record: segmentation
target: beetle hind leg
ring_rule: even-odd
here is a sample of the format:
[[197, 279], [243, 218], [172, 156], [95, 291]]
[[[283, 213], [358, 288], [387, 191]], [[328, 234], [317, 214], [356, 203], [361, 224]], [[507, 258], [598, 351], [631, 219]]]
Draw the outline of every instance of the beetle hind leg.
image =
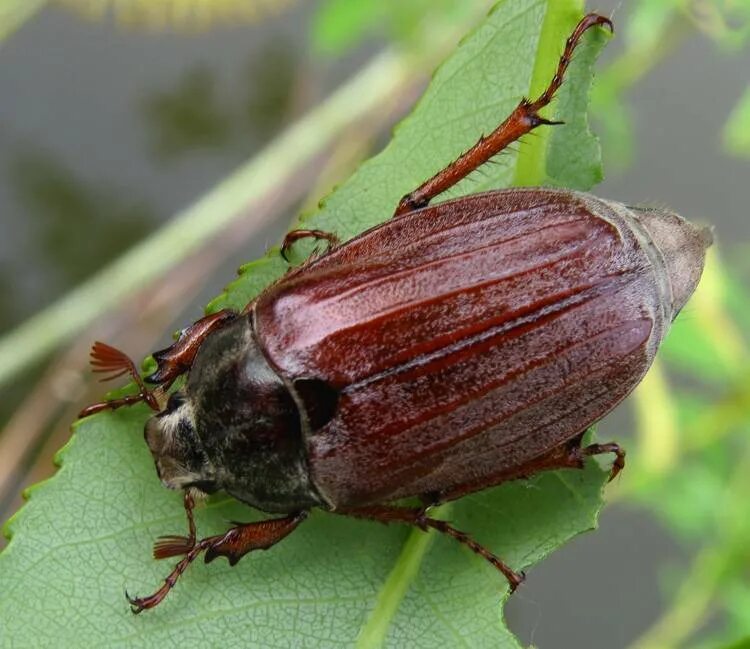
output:
[[400, 200], [393, 216], [399, 216], [426, 206], [431, 200], [456, 184], [510, 145], [539, 126], [561, 124], [562, 122], [548, 119], [540, 115], [540, 111], [549, 105], [562, 84], [574, 51], [586, 31], [595, 26], [604, 26], [612, 30], [612, 21], [607, 17], [592, 13], [583, 17], [567, 40], [554, 75], [547, 87], [536, 100], [522, 99], [510, 115], [496, 129], [486, 136], [481, 137], [478, 142], [446, 167]]
[[548, 469], [573, 468], [583, 469], [585, 465], [585, 458], [606, 454], [614, 454], [615, 458], [610, 469], [609, 483], [625, 468], [625, 463], [626, 451], [618, 444], [614, 442], [604, 443], [593, 443], [583, 447], [582, 442], [585, 433], [582, 433], [569, 442], [564, 445], [567, 452], [560, 457], [561, 461], [556, 465], [554, 460]]
[[584, 432], [559, 447], [519, 468], [514, 477], [528, 477], [543, 471], [570, 468], [577, 469], [584, 469], [586, 458], [607, 454], [614, 454], [615, 458], [611, 467], [609, 480], [610, 482], [624, 469], [626, 452], [620, 445], [614, 442], [604, 443], [593, 443], [582, 447]]
[[424, 508], [414, 508], [394, 506], [372, 506], [342, 510], [338, 513], [344, 515], [376, 521], [386, 524], [395, 522], [407, 524], [417, 527], [423, 531], [433, 529], [456, 540], [484, 559], [503, 574], [509, 584], [511, 593], [525, 580], [525, 573], [515, 571], [498, 557], [463, 531], [459, 530], [446, 521], [426, 516]]

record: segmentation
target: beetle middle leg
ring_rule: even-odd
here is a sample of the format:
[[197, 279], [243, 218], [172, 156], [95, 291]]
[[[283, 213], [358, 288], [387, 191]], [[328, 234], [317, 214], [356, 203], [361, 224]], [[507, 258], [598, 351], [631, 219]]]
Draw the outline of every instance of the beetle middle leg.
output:
[[597, 25], [605, 25], [612, 31], [613, 26], [609, 18], [593, 13], [585, 16], [578, 24], [567, 40], [555, 73], [548, 86], [540, 96], [534, 101], [523, 98], [507, 119], [489, 135], [481, 137], [476, 144], [441, 171], [401, 199], [393, 216], [399, 216], [426, 206], [431, 200], [457, 183], [510, 145], [540, 125], [553, 125], [562, 123], [541, 117], [539, 112], [551, 102], [555, 94], [562, 84], [565, 73], [570, 63], [572, 55], [582, 36], [588, 29]]
[[329, 249], [339, 244], [340, 240], [335, 234], [317, 229], [297, 229], [287, 233], [281, 246], [280, 253], [283, 259], [288, 262], [288, 253], [292, 245], [297, 241], [308, 238], [312, 238], [318, 241], [323, 240], [327, 241]]
[[415, 508], [385, 505], [377, 505], [343, 510], [334, 513], [380, 522], [386, 524], [396, 522], [414, 526], [424, 531], [432, 529], [451, 537], [483, 558], [504, 575], [508, 582], [512, 593], [524, 580], [525, 573], [515, 571], [499, 558], [464, 532], [456, 528], [446, 521], [426, 516], [424, 508]]
[[[286, 517], [271, 519], [244, 524], [237, 524], [222, 534], [207, 537], [194, 542], [190, 548], [185, 543], [172, 545], [172, 551], [167, 551], [170, 542], [157, 541], [154, 552], [156, 556], [160, 547], [164, 550], [158, 558], [184, 554], [183, 558], [177, 563], [160, 588], [151, 595], [144, 597], [131, 597], [126, 593], [132, 612], [137, 614], [158, 605], [175, 585], [178, 579], [195, 559], [205, 552], [205, 562], [208, 563], [220, 556], [226, 557], [232, 567], [246, 554], [254, 550], [264, 550], [270, 548], [290, 534], [309, 515], [306, 510]], [[188, 537], [170, 537], [183, 541]], [[186, 509], [189, 513], [192, 508], [186, 504]]]

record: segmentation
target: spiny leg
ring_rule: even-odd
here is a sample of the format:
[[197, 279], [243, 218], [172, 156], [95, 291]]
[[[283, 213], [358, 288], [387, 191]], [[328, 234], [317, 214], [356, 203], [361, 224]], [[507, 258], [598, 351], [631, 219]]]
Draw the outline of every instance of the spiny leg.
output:
[[341, 510], [337, 513], [354, 517], [372, 520], [386, 524], [395, 522], [413, 525], [424, 531], [434, 529], [443, 534], [448, 535], [467, 547], [487, 561], [504, 575], [510, 586], [510, 591], [513, 592], [525, 579], [525, 573], [514, 571], [498, 557], [474, 540], [467, 534], [457, 529], [448, 522], [426, 516], [424, 508], [414, 508], [382, 505]]
[[[148, 597], [132, 597], [125, 593], [134, 614], [156, 606], [164, 599], [187, 568], [201, 553], [205, 552], [205, 563], [209, 562], [220, 556], [225, 556], [233, 567], [244, 555], [253, 550], [265, 550], [276, 544], [292, 532], [308, 515], [307, 510], [286, 517], [236, 525], [223, 534], [207, 537], [198, 541], [184, 553], [184, 557], [177, 563], [160, 588]], [[163, 557], [171, 556], [182, 553], [183, 545], [179, 552], [175, 544], [174, 553], [167, 551], [167, 542], [160, 546], [164, 548]], [[158, 541], [155, 548], [155, 555], [160, 545]]]
[[297, 229], [287, 233], [282, 244], [280, 252], [283, 259], [288, 262], [288, 253], [292, 245], [297, 241], [307, 238], [312, 238], [316, 240], [324, 240], [328, 242], [328, 248], [338, 245], [341, 242], [335, 234], [320, 230], [314, 229]]
[[144, 610], [152, 608], [159, 604], [166, 596], [175, 585], [178, 578], [187, 568], [217, 537], [209, 537], [199, 542], [177, 563], [175, 567], [165, 580], [163, 585], [151, 595], [146, 597], [131, 597], [126, 590], [125, 595], [131, 607], [131, 611], [135, 614], [138, 614]]
[[457, 183], [511, 144], [540, 125], [552, 125], [562, 123], [542, 118], [538, 113], [551, 102], [555, 94], [560, 87], [574, 51], [584, 33], [590, 28], [597, 25], [606, 25], [612, 31], [613, 27], [609, 18], [591, 13], [582, 19], [567, 40], [556, 71], [550, 83], [543, 93], [535, 101], [523, 98], [507, 119], [489, 135], [481, 137], [477, 143], [453, 162], [417, 188], [402, 198], [397, 207], [394, 216], [399, 216], [426, 206], [431, 200]]

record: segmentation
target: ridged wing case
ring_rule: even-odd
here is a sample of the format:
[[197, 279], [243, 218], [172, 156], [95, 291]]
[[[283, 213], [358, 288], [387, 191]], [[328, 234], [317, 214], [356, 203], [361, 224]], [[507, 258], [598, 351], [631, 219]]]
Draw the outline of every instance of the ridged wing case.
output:
[[339, 402], [331, 420], [307, 434], [310, 469], [316, 486], [334, 507], [352, 506], [441, 491], [469, 484], [486, 487], [503, 474], [576, 436], [620, 402], [643, 377], [671, 319], [669, 288], [659, 254], [620, 205], [565, 190], [517, 189], [475, 195], [433, 206], [390, 220], [292, 272], [261, 296], [254, 306], [257, 335], [270, 361], [290, 384], [299, 379], [320, 379], [339, 391]]

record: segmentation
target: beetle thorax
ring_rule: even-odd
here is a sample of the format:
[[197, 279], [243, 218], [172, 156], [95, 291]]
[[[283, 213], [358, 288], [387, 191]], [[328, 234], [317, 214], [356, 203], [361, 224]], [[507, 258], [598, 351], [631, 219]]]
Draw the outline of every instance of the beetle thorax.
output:
[[171, 413], [166, 411], [153, 418], [146, 434], [163, 481], [170, 487], [196, 486], [206, 492], [222, 489], [242, 501], [269, 512], [285, 512], [320, 504], [320, 499], [310, 481], [299, 411], [285, 383], [268, 363], [254, 335], [252, 320], [250, 315], [241, 317], [209, 336], [199, 350], [183, 391], [177, 393], [179, 404]]

